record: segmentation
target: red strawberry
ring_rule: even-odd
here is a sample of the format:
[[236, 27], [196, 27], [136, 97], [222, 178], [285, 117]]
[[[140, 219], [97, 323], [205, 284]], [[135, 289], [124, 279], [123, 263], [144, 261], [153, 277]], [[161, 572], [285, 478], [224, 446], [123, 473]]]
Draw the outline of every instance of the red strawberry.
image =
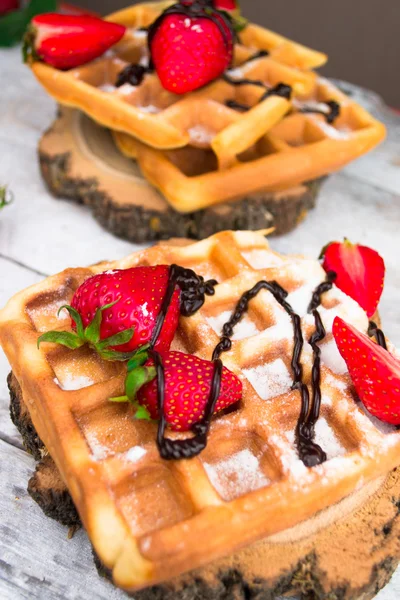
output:
[[214, 0], [214, 7], [218, 10], [222, 11], [221, 10], [225, 11], [232, 12], [238, 9], [238, 4], [237, 0]]
[[[138, 348], [150, 342], [154, 328], [166, 291], [169, 278], [169, 266], [155, 266], [153, 267], [140, 267], [103, 273], [89, 278], [77, 289], [70, 306], [65, 307], [71, 315], [73, 328], [78, 333], [64, 332], [47, 332], [39, 338], [39, 343], [44, 342], [60, 343], [70, 348], [77, 348], [88, 342], [105, 358], [124, 360], [128, 357], [124, 354], [118, 356], [115, 351], [122, 353], [131, 353]], [[180, 290], [176, 288], [166, 317], [154, 348], [159, 351], [168, 350], [174, 336], [178, 323], [180, 311]]]
[[[165, 387], [165, 396], [164, 413], [168, 425], [175, 431], [187, 431], [204, 416], [205, 408], [209, 398], [214, 369], [214, 364], [210, 361], [204, 360], [195, 356], [176, 351], [170, 351], [161, 355], [164, 367]], [[149, 358], [144, 367], [131, 369], [128, 362], [128, 375], [126, 381], [126, 397], [116, 398], [115, 401], [136, 401], [149, 412], [151, 419], [159, 419], [157, 382], [153, 359]], [[218, 412], [238, 402], [242, 395], [242, 383], [235, 374], [223, 366], [220, 392], [214, 412]]]
[[19, 0], [0, 0], [0, 15], [3, 15], [11, 11], [17, 10], [19, 7]]
[[207, 0], [197, 0], [197, 2], [176, 4], [165, 11], [153, 24], [149, 30], [148, 40], [153, 64], [164, 88], [177, 94], [183, 94], [199, 88], [218, 78], [230, 65], [233, 57], [234, 35], [232, 24], [228, 16], [214, 9]]
[[90, 15], [63, 15], [55, 13], [40, 14], [33, 18], [28, 28], [23, 49], [25, 61], [29, 58], [35, 60], [39, 59], [58, 69], [64, 70], [73, 68], [84, 64], [100, 56], [121, 39], [126, 31], [126, 27], [115, 23], [108, 22]]
[[365, 311], [369, 318], [375, 313], [382, 293], [385, 273], [385, 265], [381, 256], [374, 250], [368, 247], [352, 243], [345, 239], [343, 243], [337, 242], [331, 243], [324, 248], [321, 255], [324, 259], [323, 266], [326, 272], [333, 271], [338, 275], [335, 281], [336, 286], [356, 301]]
[[340, 318], [336, 317], [333, 324], [333, 334], [340, 353], [345, 360], [357, 393], [359, 397], [370, 413], [385, 422], [397, 425], [400, 424], [400, 361], [387, 351], [350, 325], [346, 323]]

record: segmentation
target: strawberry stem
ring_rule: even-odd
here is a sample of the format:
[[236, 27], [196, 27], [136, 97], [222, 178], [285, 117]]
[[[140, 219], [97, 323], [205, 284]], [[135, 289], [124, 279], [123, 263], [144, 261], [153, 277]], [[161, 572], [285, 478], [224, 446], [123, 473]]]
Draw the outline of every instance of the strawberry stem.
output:
[[134, 328], [127, 329], [102, 340], [100, 340], [100, 332], [102, 321], [103, 312], [116, 304], [118, 300], [99, 308], [96, 312], [93, 319], [86, 328], [83, 327], [82, 318], [78, 311], [69, 305], [64, 305], [58, 310], [58, 316], [62, 310], [67, 310], [76, 328], [76, 333], [65, 331], [52, 331], [42, 334], [38, 339], [37, 343], [38, 349], [43, 342], [60, 344], [72, 350], [79, 348], [86, 344], [93, 348], [104, 360], [123, 361], [129, 360], [132, 356], [133, 352], [120, 352], [112, 348], [128, 343], [132, 338], [134, 334]]

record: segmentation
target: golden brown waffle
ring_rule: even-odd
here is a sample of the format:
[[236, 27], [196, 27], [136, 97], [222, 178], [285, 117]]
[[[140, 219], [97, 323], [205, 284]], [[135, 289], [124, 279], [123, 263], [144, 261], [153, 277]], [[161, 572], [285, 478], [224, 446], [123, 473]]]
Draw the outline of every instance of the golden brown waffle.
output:
[[[104, 363], [86, 347], [73, 352], [47, 343], [36, 349], [38, 335], [48, 330], [68, 328], [69, 318], [56, 318], [57, 308], [70, 301], [75, 290], [88, 276], [110, 269], [146, 265], [177, 263], [220, 282], [213, 297], [208, 297], [202, 309], [191, 318], [181, 318], [173, 348], [210, 358], [221, 328], [242, 293], [261, 279], [278, 281], [289, 293], [288, 300], [301, 317], [306, 340], [314, 329], [313, 318], [305, 313], [313, 290], [326, 276], [318, 262], [295, 256], [284, 257], [271, 251], [263, 235], [247, 232], [223, 232], [196, 244], [167, 243], [136, 253], [120, 261], [104, 263], [88, 268], [70, 269], [16, 295], [0, 314], [0, 341], [18, 381], [35, 426], [67, 484], [94, 547], [105, 565], [112, 569], [115, 582], [126, 589], [134, 589], [168, 579], [301, 522], [393, 468], [399, 462], [400, 433], [370, 419], [354, 401], [352, 385], [331, 335], [332, 319], [338, 314], [364, 332], [368, 326], [367, 316], [355, 302], [335, 288], [323, 295], [320, 313], [328, 334], [322, 345], [322, 411], [316, 427], [316, 441], [327, 451], [328, 462], [308, 470], [298, 458], [293, 437], [300, 408], [299, 392], [291, 390], [290, 362], [293, 348], [293, 334], [290, 319], [268, 292], [261, 292], [235, 331], [232, 350], [223, 355], [224, 363], [243, 380], [243, 401], [239, 410], [213, 419], [207, 448], [197, 459], [167, 463], [160, 459], [155, 442], [156, 424], [132, 420], [130, 406], [110, 403], [107, 399], [123, 392], [124, 366], [119, 363]], [[306, 344], [302, 356], [306, 383], [310, 382], [312, 349]]]
[[[126, 133], [114, 132], [114, 137], [119, 148], [125, 155], [137, 160], [144, 175], [165, 197], [178, 212], [191, 212], [262, 190], [277, 191], [312, 180], [337, 170], [373, 148], [384, 138], [385, 128], [365, 110], [323, 78], [316, 78], [307, 94], [294, 94], [291, 113], [285, 117], [289, 103], [282, 98], [272, 97], [262, 103], [255, 105], [262, 92], [253, 86], [240, 86], [235, 88], [221, 80], [210, 85], [214, 98], [218, 98], [225, 112], [234, 113], [237, 120], [214, 136], [215, 130], [209, 128], [211, 121], [206, 119], [202, 125], [203, 139], [209, 140], [209, 147], [192, 146], [168, 151], [161, 151], [144, 144]], [[247, 117], [253, 119], [251, 144], [244, 134], [242, 118], [238, 112], [226, 107], [224, 103], [230, 99], [255, 107], [247, 113]], [[324, 103], [332, 100], [337, 101], [341, 108], [339, 117], [331, 125], [322, 114], [301, 113], [305, 107], [324, 107]], [[263, 123], [268, 123], [268, 133], [260, 137], [261, 129], [257, 129], [258, 111], [264, 111]], [[242, 71], [242, 76], [250, 78], [257, 66], [250, 62]], [[279, 112], [284, 102], [286, 106], [283, 114]], [[269, 60], [264, 58], [252, 62], [259, 63]], [[193, 104], [199, 103], [200, 99], [192, 99]], [[274, 115], [273, 104], [278, 111]]]
[[[112, 129], [132, 134], [145, 143], [156, 148], [176, 148], [185, 146], [198, 138], [198, 131], [205, 122], [212, 132], [214, 126], [223, 147], [233, 137], [243, 144], [244, 140], [257, 134], [256, 140], [287, 112], [290, 103], [283, 98], [268, 98], [246, 116], [221, 104], [211, 85], [200, 92], [181, 96], [170, 93], [162, 87], [156, 74], [147, 74], [141, 85], [136, 87], [126, 84], [119, 88], [115, 87], [117, 76], [128, 64], [148, 62], [147, 34], [139, 29], [149, 26], [171, 2], [156, 2], [137, 5], [109, 16], [108, 19], [127, 26], [128, 30], [122, 41], [102, 57], [84, 66], [65, 72], [59, 71], [45, 64], [37, 62], [32, 64], [33, 72], [48, 92], [62, 104], [78, 108], [100, 123]], [[326, 61], [325, 55], [311, 50], [255, 25], [249, 24], [241, 35], [242, 43], [236, 46], [234, 66], [240, 65], [260, 48], [271, 54], [257, 62], [256, 71], [263, 80], [274, 86], [283, 81], [300, 93], [306, 93], [312, 89], [315, 73], [302, 70], [321, 65]], [[194, 100], [200, 98], [200, 103]]]

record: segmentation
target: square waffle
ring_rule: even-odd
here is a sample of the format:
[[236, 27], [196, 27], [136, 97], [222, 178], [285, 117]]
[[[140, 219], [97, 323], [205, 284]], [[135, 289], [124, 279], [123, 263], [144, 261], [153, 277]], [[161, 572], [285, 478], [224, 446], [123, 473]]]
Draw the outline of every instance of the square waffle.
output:
[[[211, 88], [209, 93], [201, 94], [203, 107], [198, 112], [198, 106], [191, 101], [195, 94], [175, 95], [164, 89], [155, 73], [147, 74], [139, 87], [126, 84], [118, 88], [115, 84], [119, 73], [130, 64], [149, 64], [146, 29], [173, 1], [140, 4], [110, 15], [108, 20], [127, 26], [127, 32], [122, 41], [100, 58], [86, 65], [64, 72], [39, 62], [32, 63], [33, 72], [48, 92], [62, 104], [80, 109], [100, 123], [110, 128], [133, 135], [145, 143], [156, 148], [176, 148], [186, 146], [206, 118], [216, 122], [222, 117], [225, 128], [236, 119], [243, 121], [243, 130], [247, 129], [246, 121], [254, 122], [254, 115], [241, 115], [231, 111], [223, 111]], [[249, 24], [241, 36], [242, 43], [235, 46], [234, 66], [240, 65], [256, 51], [264, 50], [270, 53], [263, 63], [263, 76], [269, 81], [285, 81], [300, 92], [308, 93], [316, 74], [305, 70], [323, 64], [326, 60], [325, 55], [313, 51], [260, 27]], [[261, 136], [268, 128], [271, 118], [264, 125], [263, 120], [270, 102], [268, 100], [260, 111], [257, 123]], [[281, 111], [287, 110], [287, 102], [281, 101]]]
[[[195, 106], [201, 103], [200, 97], [210, 90], [220, 104], [220, 115], [216, 124], [208, 117], [197, 131], [197, 138], [183, 148], [168, 150], [156, 149], [123, 132], [113, 131], [115, 142], [123, 154], [137, 161], [145, 178], [156, 187], [176, 210], [183, 213], [203, 209], [225, 201], [244, 197], [260, 190], [273, 192], [283, 190], [323, 176], [336, 171], [373, 148], [385, 137], [385, 127], [327, 80], [316, 76], [307, 92], [294, 93], [291, 101], [273, 96], [258, 104], [262, 91], [253, 85], [235, 86], [221, 80], [192, 95], [191, 101]], [[253, 60], [240, 70], [240, 77], [257, 79], [261, 64], [272, 60], [268, 57]], [[322, 113], [302, 112], [315, 110], [328, 111], [328, 102], [337, 102], [340, 107], [340, 115], [330, 124]], [[244, 122], [241, 113], [225, 105], [231, 100], [253, 108], [246, 113], [248, 121]], [[222, 114], [231, 125], [225, 128]]]
[[[326, 450], [328, 461], [307, 469], [298, 457], [293, 435], [300, 410], [300, 392], [291, 390], [292, 377], [290, 364], [294, 342], [290, 318], [267, 290], [262, 292], [251, 302], [249, 310], [236, 329], [231, 350], [222, 356], [225, 365], [239, 376], [243, 384], [243, 399], [238, 409], [213, 419], [207, 447], [197, 458], [173, 462], [160, 459], [155, 440], [157, 425], [133, 419], [130, 406], [110, 403], [107, 398], [122, 394], [125, 367], [122, 363], [104, 362], [85, 347], [73, 352], [47, 343], [37, 349], [37, 336], [48, 330], [68, 328], [69, 318], [55, 316], [59, 307], [69, 302], [78, 286], [89, 276], [110, 269], [174, 263], [191, 268], [204, 277], [219, 280], [215, 293], [193, 317], [182, 318], [172, 348], [210, 359], [224, 322], [228, 320], [240, 296], [260, 280], [275, 280], [289, 292], [287, 299], [301, 318], [305, 341], [314, 330], [314, 319], [306, 312], [313, 291], [326, 277], [318, 262], [295, 256], [281, 256], [271, 251], [263, 235], [249, 232], [223, 232], [195, 244], [169, 242], [131, 255], [121, 261], [101, 263], [90, 268], [69, 269], [17, 294], [0, 313], [0, 341], [20, 385], [36, 430], [48, 449], [70, 491], [92, 543], [104, 564], [112, 570], [116, 585], [132, 590], [163, 581], [301, 522], [387, 472], [399, 463], [400, 433], [366, 415], [355, 400], [352, 384], [332, 338], [332, 320], [337, 314], [364, 332], [368, 327], [368, 318], [358, 304], [334, 287], [323, 295], [319, 311], [328, 335], [321, 343], [321, 373], [322, 407], [314, 439]], [[301, 357], [305, 383], [311, 384], [312, 348], [306, 343]]]
[[[326, 56], [253, 24], [248, 24], [240, 34], [240, 42], [236, 44], [233, 63], [227, 77], [220, 78], [202, 89], [180, 96], [163, 89], [156, 73], [147, 73], [140, 85], [134, 86], [127, 82], [116, 88], [117, 75], [130, 64], [149, 65], [146, 28], [173, 2], [158, 2], [138, 5], [110, 15], [108, 19], [127, 26], [127, 32], [122, 41], [100, 58], [83, 66], [64, 72], [39, 62], [31, 64], [33, 72], [48, 92], [62, 104], [80, 109], [95, 120], [114, 131], [117, 145], [124, 154], [137, 160], [145, 176], [165, 197], [175, 210], [184, 213], [200, 210], [221, 202], [244, 197], [257, 191], [279, 191], [320, 177], [338, 169], [371, 149], [384, 138], [385, 128], [362, 108], [310, 69], [326, 63]], [[331, 123], [326, 121], [327, 116], [303, 113], [312, 109], [324, 112], [332, 100], [340, 104], [340, 116]], [[282, 84], [291, 88], [291, 98], [275, 94], [265, 96], [266, 90], [273, 90]], [[236, 85], [238, 79], [249, 79], [262, 85]]]

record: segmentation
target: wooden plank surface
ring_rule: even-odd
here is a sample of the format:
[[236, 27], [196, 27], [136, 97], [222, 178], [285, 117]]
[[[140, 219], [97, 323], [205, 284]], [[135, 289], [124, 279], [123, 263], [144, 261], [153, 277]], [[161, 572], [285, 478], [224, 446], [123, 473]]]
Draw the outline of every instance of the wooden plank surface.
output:
[[[48, 195], [40, 178], [37, 165], [36, 147], [40, 134], [50, 123], [55, 113], [55, 104], [39, 87], [28, 70], [21, 65], [18, 50], [0, 51], [0, 80], [8, 83], [2, 91], [0, 118], [0, 183], [9, 183], [16, 196], [15, 203], [0, 213], [0, 302], [1, 306], [17, 291], [40, 280], [43, 276], [70, 266], [89, 264], [104, 258], [119, 258], [139, 248], [115, 238], [100, 228], [85, 208], [54, 200]], [[124, 595], [98, 577], [92, 562], [90, 547], [83, 531], [68, 541], [66, 529], [45, 517], [26, 493], [26, 485], [35, 463], [21, 448], [19, 436], [9, 419], [6, 379], [9, 367], [0, 350], [0, 596], [2, 600], [26, 598], [44, 600], [85, 598], [123, 599]], [[400, 265], [399, 256], [400, 202], [400, 118], [382, 106], [380, 102], [353, 89], [390, 127], [389, 139], [382, 147], [348, 167], [340, 174], [331, 177], [324, 187], [317, 207], [297, 230], [286, 236], [272, 240], [272, 247], [278, 251], [307, 254], [317, 256], [321, 247], [329, 240], [345, 236], [377, 248], [386, 260], [387, 276], [381, 311], [385, 330], [395, 343], [400, 347]], [[400, 571], [389, 586], [378, 595], [379, 600], [394, 600], [400, 597]]]

